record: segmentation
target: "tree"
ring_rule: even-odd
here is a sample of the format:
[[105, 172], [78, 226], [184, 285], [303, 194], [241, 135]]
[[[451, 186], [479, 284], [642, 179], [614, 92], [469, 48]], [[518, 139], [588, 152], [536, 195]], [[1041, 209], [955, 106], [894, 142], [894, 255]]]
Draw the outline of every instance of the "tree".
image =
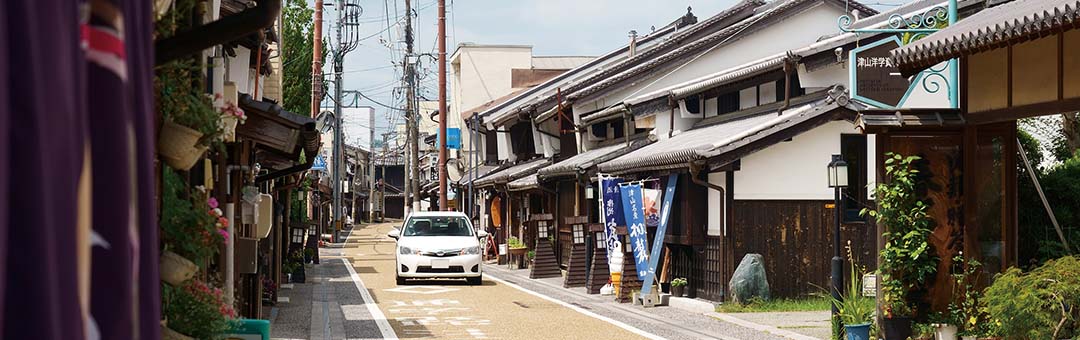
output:
[[[283, 76], [284, 98], [282, 106], [288, 111], [306, 116], [310, 111], [311, 104], [313, 40], [313, 18], [314, 10], [308, 7], [305, 0], [288, 0], [283, 10], [283, 47], [282, 51], [283, 63]], [[325, 52], [322, 57], [325, 61]]]

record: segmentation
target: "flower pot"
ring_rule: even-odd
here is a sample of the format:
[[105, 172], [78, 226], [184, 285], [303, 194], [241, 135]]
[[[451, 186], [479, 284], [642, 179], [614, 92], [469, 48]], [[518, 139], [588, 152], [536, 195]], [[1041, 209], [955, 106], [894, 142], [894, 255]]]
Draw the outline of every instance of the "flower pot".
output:
[[159, 261], [161, 280], [173, 286], [179, 286], [184, 282], [192, 278], [199, 268], [195, 263], [177, 254], [170, 251], [165, 251], [161, 253]]
[[223, 138], [225, 142], [235, 142], [235, 138], [236, 128], [240, 119], [236, 116], [231, 114], [224, 114], [221, 116], [220, 123], [222, 128]]
[[671, 286], [671, 292], [672, 296], [677, 297], [682, 297], [683, 295], [684, 290], [685, 286]]
[[163, 160], [170, 166], [178, 170], [187, 171], [202, 157], [203, 153], [207, 150], [207, 146], [198, 144], [199, 141], [203, 134], [195, 130], [175, 123], [170, 121], [165, 121], [162, 126], [157, 145], [158, 152]]
[[660, 283], [660, 291], [664, 293], [669, 293], [671, 292], [671, 288], [670, 283]]
[[886, 340], [907, 340], [912, 334], [912, 319], [908, 317], [895, 317], [891, 318], [883, 318], [883, 327]]
[[979, 339], [975, 336], [963, 336], [962, 335], [961, 340], [977, 340]]
[[174, 0], [154, 0], [154, 10], [157, 18], [159, 18], [166, 14], [172, 6]]
[[192, 340], [195, 338], [188, 336], [184, 335], [171, 329], [166, 326], [161, 326], [161, 340]]
[[945, 324], [936, 324], [935, 336], [937, 340], [957, 340], [957, 336], [958, 330], [957, 326], [953, 325]]
[[871, 323], [863, 323], [865, 324], [849, 325], [844, 325], [848, 340], [870, 340], [870, 329]]

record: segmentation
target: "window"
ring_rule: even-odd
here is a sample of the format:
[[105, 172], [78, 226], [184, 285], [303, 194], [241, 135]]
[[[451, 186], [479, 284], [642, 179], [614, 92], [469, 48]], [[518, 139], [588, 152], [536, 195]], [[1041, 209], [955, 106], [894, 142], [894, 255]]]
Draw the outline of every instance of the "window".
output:
[[844, 159], [848, 164], [848, 172], [849, 186], [844, 189], [842, 204], [844, 222], [865, 222], [865, 217], [859, 215], [860, 210], [864, 207], [867, 200], [867, 153], [866, 136], [859, 134], [843, 134], [841, 137], [841, 153]]
[[729, 93], [721, 94], [718, 98], [718, 114], [722, 115], [723, 114], [738, 111], [740, 108], [740, 99], [739, 92], [727, 92]]
[[469, 224], [465, 218], [461, 217], [417, 217], [410, 218], [407, 225], [402, 233], [403, 236], [472, 236], [473, 234]]
[[596, 232], [594, 233], [594, 237], [595, 243], [597, 248], [606, 249], [606, 242], [605, 233], [601, 231], [602, 232]]
[[572, 225], [573, 231], [573, 244], [585, 244], [585, 237], [584, 226], [579, 224], [579, 225]]
[[537, 221], [537, 226], [538, 238], [548, 238], [549, 236], [549, 232], [548, 221], [542, 220], [541, 221]]

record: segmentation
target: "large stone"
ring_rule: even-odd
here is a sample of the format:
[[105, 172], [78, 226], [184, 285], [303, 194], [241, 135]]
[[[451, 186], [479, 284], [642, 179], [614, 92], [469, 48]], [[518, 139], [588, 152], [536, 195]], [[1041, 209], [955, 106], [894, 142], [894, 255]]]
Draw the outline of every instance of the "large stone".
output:
[[746, 254], [735, 271], [729, 283], [729, 293], [732, 301], [741, 304], [747, 304], [755, 297], [764, 300], [770, 299], [769, 287], [764, 266], [764, 260], [762, 255], [758, 254]]

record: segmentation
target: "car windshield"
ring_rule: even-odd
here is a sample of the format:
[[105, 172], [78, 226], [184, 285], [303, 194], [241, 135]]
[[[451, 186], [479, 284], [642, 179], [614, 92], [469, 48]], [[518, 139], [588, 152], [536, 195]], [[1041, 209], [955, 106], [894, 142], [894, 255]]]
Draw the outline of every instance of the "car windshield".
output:
[[438, 216], [426, 216], [422, 217], [416, 217], [410, 218], [403, 231], [403, 236], [472, 236], [473, 234], [466, 219], [462, 217]]

